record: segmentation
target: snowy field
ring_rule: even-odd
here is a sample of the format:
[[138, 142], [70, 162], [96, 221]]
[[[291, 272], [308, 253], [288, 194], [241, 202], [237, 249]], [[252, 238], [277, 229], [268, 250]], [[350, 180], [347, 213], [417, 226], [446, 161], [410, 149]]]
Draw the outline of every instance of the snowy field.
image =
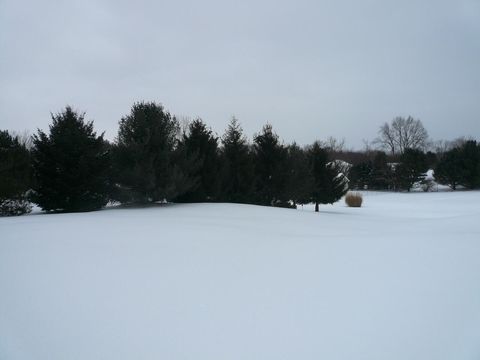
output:
[[480, 359], [480, 192], [445, 192], [404, 194], [366, 193], [363, 209], [350, 209], [341, 204], [321, 207], [321, 214], [315, 214], [310, 207], [294, 210], [231, 204], [170, 205], [138, 209], [112, 209], [89, 213], [26, 216], [0, 219], [0, 360], [191, 359], [259, 359], [438, 360]]

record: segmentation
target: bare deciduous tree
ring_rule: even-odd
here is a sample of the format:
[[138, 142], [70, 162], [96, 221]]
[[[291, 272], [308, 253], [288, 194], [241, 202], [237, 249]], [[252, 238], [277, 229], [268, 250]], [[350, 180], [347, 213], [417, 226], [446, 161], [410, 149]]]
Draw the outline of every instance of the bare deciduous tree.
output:
[[393, 155], [398, 154], [403, 154], [406, 149], [419, 149], [424, 150], [427, 145], [428, 134], [421, 121], [410, 116], [406, 118], [400, 117], [394, 118], [390, 124], [386, 123], [379, 128], [379, 136], [374, 142], [383, 148], [389, 150]]
[[345, 140], [344, 138], [340, 139], [338, 139], [332, 136], [329, 136], [326, 141], [322, 142], [323, 146], [329, 150], [331, 152], [339, 153], [344, 151], [345, 149]]
[[12, 135], [17, 138], [20, 144], [24, 146], [29, 150], [31, 150], [33, 146], [33, 139], [29, 131], [27, 130], [25, 130], [20, 132], [14, 131], [13, 130]]

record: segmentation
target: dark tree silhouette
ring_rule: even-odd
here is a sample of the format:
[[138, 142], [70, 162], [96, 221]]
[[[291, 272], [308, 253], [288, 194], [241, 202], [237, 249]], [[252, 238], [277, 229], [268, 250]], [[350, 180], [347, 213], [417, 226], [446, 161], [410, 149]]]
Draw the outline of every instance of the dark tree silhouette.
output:
[[222, 200], [230, 202], [251, 203], [252, 201], [254, 185], [253, 166], [252, 157], [247, 140], [243, 134], [243, 130], [236, 119], [232, 118], [222, 139], [222, 161], [223, 165], [222, 178]]
[[254, 136], [254, 146], [255, 186], [255, 192], [256, 202], [263, 205], [270, 205], [281, 204], [290, 199], [285, 199], [285, 189], [287, 177], [286, 161], [287, 157], [287, 153], [284, 147], [280, 142], [278, 136], [274, 133], [271, 125], [269, 123], [263, 127], [262, 132]]
[[375, 153], [372, 164], [372, 169], [371, 182], [369, 188], [377, 190], [395, 189], [394, 173], [392, 168], [392, 164], [388, 163], [388, 158], [385, 152], [379, 151]]
[[102, 208], [108, 201], [110, 188], [109, 177], [110, 160], [107, 144], [102, 135], [97, 136], [93, 129], [93, 122], [84, 122], [84, 115], [76, 112], [69, 106], [64, 111], [52, 116], [52, 124], [48, 135], [40, 130], [34, 137], [34, 147], [32, 152], [35, 180], [33, 199], [42, 209], [49, 211], [88, 211]]
[[311, 198], [315, 205], [315, 211], [319, 212], [319, 204], [332, 204], [340, 199], [348, 190], [348, 182], [344, 174], [340, 173], [334, 162], [328, 162], [328, 152], [320, 146], [319, 142], [316, 142], [309, 148], [308, 153], [311, 173], [313, 178], [313, 186], [311, 190]]
[[392, 155], [401, 154], [407, 149], [424, 149], [427, 143], [428, 138], [428, 134], [421, 121], [410, 116], [406, 118], [400, 117], [394, 118], [390, 124], [386, 123], [379, 128], [379, 137], [375, 140], [381, 147], [390, 151]]
[[0, 131], [0, 215], [20, 215], [30, 211], [31, 207], [26, 197], [26, 192], [32, 187], [32, 177], [30, 153], [24, 144], [15, 136], [13, 136], [6, 131]]
[[441, 184], [450, 186], [452, 190], [456, 190], [457, 187], [462, 181], [464, 169], [463, 164], [461, 150], [458, 148], [453, 148], [443, 154], [438, 163], [434, 171], [434, 176], [436, 181]]
[[197, 119], [189, 124], [187, 132], [183, 134], [181, 144], [185, 151], [188, 158], [195, 159], [194, 163], [189, 166], [189, 171], [190, 177], [197, 180], [196, 185], [184, 194], [179, 197], [176, 201], [187, 202], [195, 202], [212, 201], [216, 199], [218, 195], [220, 182], [219, 175], [219, 170], [220, 166], [219, 159], [218, 139], [201, 119]]
[[301, 148], [295, 143], [294, 143], [287, 147], [287, 183], [285, 191], [286, 193], [285, 198], [293, 201], [294, 205], [299, 204], [306, 204], [310, 202], [311, 191], [313, 184], [313, 177], [310, 170], [307, 152]]
[[193, 163], [177, 145], [177, 137], [179, 133], [179, 125], [177, 120], [160, 105], [153, 102], [141, 102], [133, 105], [130, 114], [122, 118], [119, 124], [119, 130], [114, 153], [114, 161], [116, 172], [116, 181], [119, 186], [120, 200], [126, 202], [132, 202], [145, 203], [172, 199], [184, 193], [195, 185], [195, 180], [188, 177], [188, 166]]
[[395, 175], [400, 189], [409, 191], [416, 182], [419, 182], [424, 179], [425, 173], [428, 169], [427, 160], [426, 156], [421, 150], [415, 149], [406, 149], [403, 153], [400, 158], [400, 163], [396, 166], [395, 171]]
[[475, 140], [469, 140], [462, 146], [461, 150], [463, 161], [463, 166], [464, 170], [461, 182], [462, 185], [469, 189], [474, 189], [480, 187], [480, 146]]
[[352, 188], [358, 189], [371, 188], [373, 168], [372, 161], [364, 161], [357, 164], [353, 165], [351, 169], [349, 174], [350, 186]]

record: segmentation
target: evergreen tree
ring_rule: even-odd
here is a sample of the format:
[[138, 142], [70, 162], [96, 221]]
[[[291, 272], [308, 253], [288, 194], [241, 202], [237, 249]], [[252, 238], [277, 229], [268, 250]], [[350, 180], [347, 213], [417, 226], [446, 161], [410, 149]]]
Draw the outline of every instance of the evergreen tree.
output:
[[393, 172], [391, 164], [388, 163], [388, 159], [386, 153], [382, 151], [378, 151], [375, 155], [373, 160], [372, 167], [371, 181], [369, 185], [370, 189], [378, 190], [395, 189], [395, 186]]
[[181, 141], [178, 142], [171, 155], [171, 161], [168, 169], [169, 181], [165, 191], [165, 199], [175, 201], [185, 194], [187, 194], [190, 190], [199, 186], [200, 178], [198, 172], [200, 165], [196, 155], [189, 154]]
[[181, 145], [184, 149], [188, 158], [195, 159], [195, 162], [189, 166], [189, 172], [191, 177], [197, 180], [196, 185], [176, 200], [184, 202], [202, 202], [215, 200], [218, 195], [220, 182], [219, 175], [219, 158], [218, 139], [201, 119], [196, 119], [188, 126], [188, 132], [183, 134]]
[[460, 180], [460, 184], [469, 189], [474, 189], [480, 187], [480, 145], [478, 145], [476, 141], [470, 140], [465, 142], [462, 146], [460, 150], [462, 161], [462, 175]]
[[434, 169], [436, 166], [438, 162], [438, 155], [431, 151], [427, 151], [425, 155], [426, 157], [426, 161], [428, 169]]
[[88, 211], [101, 208], [108, 202], [110, 158], [106, 142], [103, 138], [103, 134], [98, 137], [93, 129], [93, 122], [84, 122], [84, 115], [73, 111], [69, 106], [64, 111], [52, 116], [52, 124], [48, 135], [40, 130], [34, 137], [34, 147], [32, 152], [35, 181], [33, 200], [43, 209], [49, 211]]
[[309, 160], [306, 152], [295, 143], [294, 143], [287, 147], [287, 163], [286, 167], [287, 169], [285, 197], [287, 199], [293, 201], [294, 205], [299, 204], [306, 204], [310, 202], [310, 195], [312, 191], [313, 179], [309, 165]]
[[280, 204], [286, 201], [285, 195], [285, 190], [287, 174], [286, 167], [286, 151], [280, 142], [278, 136], [274, 133], [271, 125], [268, 124], [263, 127], [262, 132], [254, 137], [254, 153], [255, 157], [254, 161], [255, 177], [255, 196], [258, 203], [264, 205], [271, 205]]
[[436, 181], [441, 184], [450, 186], [455, 191], [457, 187], [462, 181], [464, 171], [461, 152], [459, 148], [454, 148], [444, 153], [440, 159], [436, 167], [434, 172], [434, 176]]
[[410, 191], [411, 187], [416, 183], [424, 179], [425, 173], [428, 169], [426, 156], [423, 151], [416, 149], [406, 149], [400, 157], [400, 164], [397, 165], [395, 169], [395, 173], [399, 187], [404, 190]]
[[27, 200], [26, 193], [31, 187], [31, 160], [29, 150], [20, 142], [18, 138], [11, 135], [6, 131], [0, 131], [0, 215], [19, 215], [29, 212], [31, 208], [30, 204]]
[[313, 178], [313, 185], [311, 194], [311, 198], [315, 205], [315, 211], [319, 212], [319, 204], [332, 204], [340, 199], [348, 190], [348, 181], [345, 176], [345, 175], [338, 171], [334, 162], [328, 162], [328, 152], [320, 146], [319, 142], [315, 142], [310, 148], [308, 152], [311, 173]]
[[373, 166], [371, 161], [364, 161], [359, 163], [352, 166], [349, 173], [350, 187], [357, 189], [364, 189], [365, 187], [370, 188], [371, 186], [372, 178]]
[[153, 102], [140, 102], [133, 105], [130, 114], [120, 120], [114, 155], [115, 172], [120, 195], [119, 200], [125, 202], [132, 202], [145, 203], [173, 199], [187, 191], [195, 184], [195, 180], [188, 177], [187, 168], [192, 162], [181, 149], [177, 147], [177, 136], [179, 132], [179, 125], [177, 120], [160, 105]]
[[222, 200], [229, 202], [249, 203], [253, 202], [253, 189], [254, 183], [252, 158], [248, 143], [243, 134], [243, 130], [236, 119], [232, 118], [222, 139], [222, 160], [223, 164], [222, 179]]

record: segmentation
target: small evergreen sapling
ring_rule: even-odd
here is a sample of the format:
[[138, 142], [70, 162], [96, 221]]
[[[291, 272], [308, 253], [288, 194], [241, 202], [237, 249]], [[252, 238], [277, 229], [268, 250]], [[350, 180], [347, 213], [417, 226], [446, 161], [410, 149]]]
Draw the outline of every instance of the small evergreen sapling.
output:
[[310, 168], [313, 179], [313, 183], [311, 191], [311, 198], [315, 205], [315, 211], [319, 212], [319, 204], [332, 204], [340, 199], [348, 190], [348, 180], [344, 174], [335, 166], [335, 162], [328, 162], [328, 153], [325, 149], [321, 147], [319, 143], [315, 142], [309, 150], [309, 154]]

